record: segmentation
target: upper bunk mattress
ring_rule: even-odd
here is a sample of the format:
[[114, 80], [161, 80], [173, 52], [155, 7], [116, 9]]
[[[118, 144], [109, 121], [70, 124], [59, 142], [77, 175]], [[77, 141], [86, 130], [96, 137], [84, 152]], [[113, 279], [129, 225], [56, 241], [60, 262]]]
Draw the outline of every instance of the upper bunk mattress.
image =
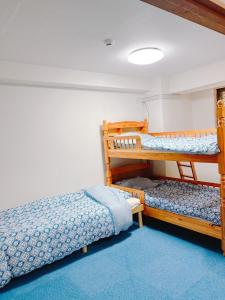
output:
[[142, 179], [138, 178], [138, 185], [137, 182], [137, 178], [121, 181], [116, 184], [142, 189], [145, 191], [145, 204], [151, 207], [169, 211], [178, 214], [194, 217], [200, 218], [211, 222], [216, 225], [220, 225], [220, 197], [219, 188], [216, 188], [207, 186], [197, 185], [181, 182], [169, 180], [153, 180], [151, 186], [151, 187], [145, 184], [140, 183], [147, 179]]
[[122, 134], [122, 136], [140, 136], [141, 138], [142, 147], [147, 150], [154, 150], [170, 152], [186, 153], [193, 154], [202, 154], [209, 155], [218, 154], [219, 150], [217, 142], [217, 135], [210, 135], [199, 137], [175, 137], [171, 138], [165, 137], [156, 137], [149, 134], [142, 134], [135, 132], [130, 132], [125, 134]]

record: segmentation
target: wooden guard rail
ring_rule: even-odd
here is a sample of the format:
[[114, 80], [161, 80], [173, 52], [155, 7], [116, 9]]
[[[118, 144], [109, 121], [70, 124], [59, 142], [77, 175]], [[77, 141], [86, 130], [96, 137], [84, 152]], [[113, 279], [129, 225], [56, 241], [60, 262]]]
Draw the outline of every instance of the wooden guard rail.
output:
[[132, 196], [133, 197], [140, 199], [141, 204], [144, 204], [144, 191], [139, 190], [135, 189], [122, 186], [113, 184], [110, 184], [111, 187], [119, 189], [130, 193]]
[[141, 144], [141, 140], [140, 136], [114, 136], [116, 137], [111, 137], [107, 138], [108, 143], [109, 147], [111, 150], [122, 149], [133, 150], [131, 149], [140, 150], [142, 146]]
[[[128, 136], [113, 135], [115, 136], [107, 137], [105, 138], [108, 143], [108, 146], [110, 150], [140, 150], [142, 147], [141, 141], [141, 137], [137, 135], [137, 136]], [[213, 128], [209, 128], [211, 129], [201, 130], [177, 131], [175, 132], [160, 132], [150, 133], [148, 134], [157, 137], [168, 138], [189, 137], [199, 137], [216, 134], [217, 130]]]

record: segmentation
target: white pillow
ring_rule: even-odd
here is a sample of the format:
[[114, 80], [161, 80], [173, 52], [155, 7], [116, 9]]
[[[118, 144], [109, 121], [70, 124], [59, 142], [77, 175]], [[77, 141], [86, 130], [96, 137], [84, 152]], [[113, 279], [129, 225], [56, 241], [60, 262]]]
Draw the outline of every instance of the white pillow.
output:
[[148, 188], [153, 188], [159, 185], [159, 183], [158, 181], [154, 182], [154, 181], [148, 178], [142, 177], [134, 177], [136, 178], [126, 179], [121, 181], [117, 183], [119, 185], [131, 188], [143, 190], [150, 189]]
[[136, 207], [136, 206], [140, 205], [141, 201], [140, 203], [140, 199], [132, 197], [130, 198], [128, 198], [127, 201], [131, 207], [132, 208]]

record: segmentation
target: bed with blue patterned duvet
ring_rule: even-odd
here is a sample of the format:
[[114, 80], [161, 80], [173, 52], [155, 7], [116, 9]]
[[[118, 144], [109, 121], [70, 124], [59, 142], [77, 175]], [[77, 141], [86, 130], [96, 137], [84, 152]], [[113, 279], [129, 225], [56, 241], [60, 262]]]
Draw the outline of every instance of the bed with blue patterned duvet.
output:
[[220, 195], [219, 188], [182, 182], [170, 180], [151, 180], [147, 178], [137, 177], [117, 182], [116, 184], [145, 191], [145, 204], [150, 207], [169, 211], [178, 214], [202, 219], [211, 222], [216, 225], [220, 225]]
[[217, 136], [212, 134], [199, 137], [171, 137], [173, 138], [153, 136], [149, 134], [141, 134], [137, 132], [129, 132], [118, 135], [121, 136], [138, 136], [141, 138], [141, 142], [143, 149], [148, 150], [164, 151], [169, 152], [174, 152], [192, 154], [202, 154], [209, 155], [218, 154], [219, 150], [217, 142]]
[[126, 200], [130, 197], [130, 194], [119, 190], [106, 187], [101, 185], [86, 190], [82, 190], [78, 192], [39, 200], [14, 208], [5, 210], [0, 212], [0, 288], [6, 285], [12, 278], [17, 277], [30, 272], [45, 265], [61, 259], [75, 251], [100, 239], [116, 234], [123, 230], [127, 230], [132, 224], [132, 215], [130, 206]]

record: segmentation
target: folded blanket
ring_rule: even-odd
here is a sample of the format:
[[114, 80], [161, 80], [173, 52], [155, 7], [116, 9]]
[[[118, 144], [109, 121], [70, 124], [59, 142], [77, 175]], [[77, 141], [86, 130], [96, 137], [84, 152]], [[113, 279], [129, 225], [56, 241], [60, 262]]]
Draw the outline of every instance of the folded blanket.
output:
[[[132, 224], [133, 223], [132, 218], [132, 212], [129, 204], [126, 200], [124, 194], [120, 190], [112, 188], [107, 187], [103, 185], [98, 185], [87, 189], [85, 191], [88, 196], [97, 201], [108, 208], [110, 210], [114, 222], [115, 234], [119, 234], [121, 232], [119, 231], [127, 230]], [[128, 198], [130, 197], [129, 193], [127, 193], [129, 197]]]

